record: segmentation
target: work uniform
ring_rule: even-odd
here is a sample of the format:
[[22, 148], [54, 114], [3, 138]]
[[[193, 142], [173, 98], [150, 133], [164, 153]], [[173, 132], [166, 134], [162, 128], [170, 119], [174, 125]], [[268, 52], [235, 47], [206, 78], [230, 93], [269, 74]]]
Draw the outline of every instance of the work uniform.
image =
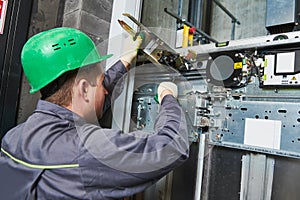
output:
[[[81, 199], [113, 199], [131, 195], [142, 191], [187, 159], [189, 146], [188, 144], [186, 124], [183, 111], [173, 96], [167, 94], [162, 101], [153, 133], [137, 131], [126, 134], [118, 130], [106, 129], [87, 123], [78, 115], [65, 108], [46, 101], [40, 100], [35, 111], [25, 123], [19, 125], [8, 132], [2, 140], [0, 163], [0, 193], [1, 199]], [[105, 85], [110, 93], [117, 81], [126, 71], [123, 63], [119, 62], [105, 73]]]

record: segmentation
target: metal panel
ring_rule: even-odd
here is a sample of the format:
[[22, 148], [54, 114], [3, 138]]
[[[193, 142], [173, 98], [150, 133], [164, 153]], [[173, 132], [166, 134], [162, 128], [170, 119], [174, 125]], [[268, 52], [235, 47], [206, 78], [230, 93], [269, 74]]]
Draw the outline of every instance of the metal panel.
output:
[[204, 175], [206, 180], [204, 181], [203, 186], [205, 186], [202, 190], [201, 200], [219, 200], [221, 199], [240, 200], [240, 188], [241, 164], [242, 156], [244, 152], [239, 150], [230, 149], [214, 146], [210, 151], [208, 155], [207, 162], [205, 167], [205, 171]]
[[194, 193], [195, 189], [196, 182], [196, 176], [197, 170], [196, 168], [197, 164], [197, 160], [199, 149], [199, 145], [195, 143], [193, 143], [190, 147], [190, 152], [189, 159], [178, 168], [174, 170], [173, 175], [172, 196], [171, 200], [184, 200], [182, 199], [190, 200], [194, 199], [195, 195]]
[[280, 200], [284, 199], [291, 200], [298, 200], [300, 195], [300, 181], [299, 183], [300, 175], [300, 170], [299, 166], [300, 164], [300, 160], [298, 159], [294, 159], [279, 157], [276, 158], [274, 173], [273, 184], [272, 196], [272, 200]]
[[187, 55], [189, 51], [193, 51], [198, 53], [198, 54], [203, 56], [203, 55], [207, 54], [208, 55], [212, 53], [214, 53], [226, 51], [231, 51], [243, 49], [270, 49], [277, 48], [281, 46], [289, 45], [291, 47], [299, 46], [300, 40], [300, 31], [294, 31], [296, 32], [291, 32], [283, 34], [288, 38], [289, 39], [283, 40], [276, 40], [276, 38], [282, 34], [275, 34], [266, 36], [256, 37], [249, 38], [245, 39], [229, 41], [228, 45], [223, 47], [216, 47], [215, 44], [211, 44], [201, 45], [184, 48], [176, 49], [176, 51], [182, 55]]
[[[113, 6], [111, 21], [110, 28], [108, 46], [108, 54], [114, 54], [113, 57], [109, 58], [106, 63], [107, 63], [107, 69], [121, 57], [125, 47], [121, 48], [120, 49], [120, 44], [123, 44], [124, 40], [124, 38], [128, 36], [128, 34], [124, 35], [125, 31], [122, 28], [118, 23], [116, 23], [118, 19], [122, 19], [124, 18], [122, 14], [125, 13], [129, 13], [139, 20], [140, 18], [142, 8], [141, 7], [143, 0], [138, 0], [134, 1], [128, 0], [122, 1], [114, 1]], [[129, 25], [133, 24], [132, 22], [128, 21]]]
[[31, 11], [32, 0], [17, 0], [13, 1], [8, 1], [8, 9], [6, 23], [4, 29], [4, 34], [0, 36], [0, 41], [1, 45], [0, 50], [0, 77], [1, 82], [0, 87], [0, 137], [2, 137], [7, 130], [16, 125], [16, 121], [17, 111], [19, 95], [19, 91], [22, 71], [21, 70], [20, 54], [22, 47], [25, 42], [27, 38], [28, 27]]
[[252, 154], [243, 155], [242, 160], [242, 171], [240, 200], [259, 200], [257, 199], [271, 200], [272, 182], [273, 179], [274, 165], [275, 160], [273, 158], [269, 158], [265, 155], [261, 154], [254, 154], [250, 153]]
[[296, 1], [294, 0], [267, 0], [266, 22], [266, 27], [274, 26], [291, 23], [295, 23], [296, 21]]
[[[220, 135], [221, 138], [210, 138], [214, 141], [218, 142], [222, 142], [224, 145], [235, 146], [246, 149], [260, 150], [274, 154], [281, 155], [296, 157], [300, 158], [300, 135], [298, 130], [300, 125], [299, 121], [300, 119], [299, 103], [277, 102], [262, 102], [254, 101], [250, 102], [244, 101], [246, 102], [235, 102], [231, 104], [231, 106], [224, 110], [225, 114], [223, 123], [224, 127], [222, 131], [217, 130], [213, 130], [212, 132], [214, 136]], [[281, 137], [280, 150], [272, 149], [268, 149], [257, 147], [249, 147], [246, 145], [244, 145], [244, 139], [245, 119], [247, 118], [259, 119], [272, 120], [279, 120], [282, 122], [281, 133]], [[264, 128], [262, 126], [262, 131]]]

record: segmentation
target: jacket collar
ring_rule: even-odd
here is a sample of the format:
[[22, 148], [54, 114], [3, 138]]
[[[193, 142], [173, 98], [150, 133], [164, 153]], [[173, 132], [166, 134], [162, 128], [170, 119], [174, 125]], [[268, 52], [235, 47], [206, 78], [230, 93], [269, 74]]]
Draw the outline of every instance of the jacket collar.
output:
[[76, 120], [76, 123], [81, 122], [85, 122], [85, 120], [77, 114], [64, 107], [58, 105], [44, 100], [39, 100], [37, 106], [36, 110], [33, 112], [37, 113], [36, 112], [48, 114], [58, 116], [59, 118], [67, 120], [71, 122], [75, 122]]

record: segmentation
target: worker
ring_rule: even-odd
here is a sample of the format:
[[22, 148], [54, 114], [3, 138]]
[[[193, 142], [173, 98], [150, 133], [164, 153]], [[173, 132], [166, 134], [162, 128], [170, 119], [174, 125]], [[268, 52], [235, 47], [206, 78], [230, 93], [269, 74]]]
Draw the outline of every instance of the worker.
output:
[[159, 84], [157, 89], [160, 106], [156, 124], [153, 132], [136, 131], [124, 134], [121, 130], [102, 128], [96, 123], [110, 103], [109, 97], [118, 79], [128, 71], [137, 54], [137, 49], [141, 42], [140, 38], [134, 41], [130, 38], [126, 40], [127, 46], [132, 51], [122, 56], [119, 61], [106, 71], [102, 69], [101, 62], [112, 55], [101, 56], [97, 50], [92, 40], [83, 32], [72, 28], [61, 27], [42, 32], [30, 38], [23, 47], [21, 54], [22, 67], [31, 87], [30, 93], [41, 91], [41, 97], [33, 114], [23, 123], [10, 130], [3, 138], [1, 146], [0, 167], [0, 191], [1, 199], [101, 199], [119, 199], [142, 191], [188, 159], [189, 147], [186, 123], [183, 111], [176, 100], [177, 92], [177, 86], [171, 82], [163, 82]]

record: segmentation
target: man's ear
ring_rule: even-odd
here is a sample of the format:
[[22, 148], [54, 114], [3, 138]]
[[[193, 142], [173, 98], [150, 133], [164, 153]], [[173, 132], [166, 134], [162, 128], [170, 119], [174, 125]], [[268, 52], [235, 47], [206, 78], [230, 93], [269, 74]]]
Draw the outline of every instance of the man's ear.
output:
[[77, 91], [80, 97], [83, 99], [88, 102], [89, 101], [88, 94], [89, 89], [90, 85], [88, 81], [86, 79], [82, 79], [78, 81], [77, 87]]

